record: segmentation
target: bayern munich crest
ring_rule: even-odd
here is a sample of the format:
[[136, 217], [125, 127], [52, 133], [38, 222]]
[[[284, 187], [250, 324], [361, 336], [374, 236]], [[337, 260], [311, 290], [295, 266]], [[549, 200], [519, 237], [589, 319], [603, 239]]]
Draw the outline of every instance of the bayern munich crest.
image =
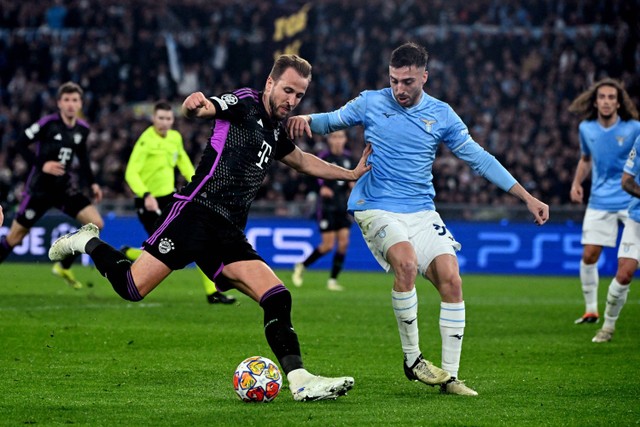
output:
[[166, 238], [162, 238], [158, 245], [158, 249], [161, 254], [166, 254], [169, 252], [174, 249], [174, 244], [171, 239]]

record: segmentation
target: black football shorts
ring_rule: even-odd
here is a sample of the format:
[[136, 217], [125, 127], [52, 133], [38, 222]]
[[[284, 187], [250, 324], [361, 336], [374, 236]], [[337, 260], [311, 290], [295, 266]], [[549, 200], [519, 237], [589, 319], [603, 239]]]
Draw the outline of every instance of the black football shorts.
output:
[[165, 207], [157, 223], [157, 229], [143, 244], [144, 249], [172, 270], [181, 269], [194, 261], [208, 277], [215, 279], [226, 265], [239, 261], [252, 260], [263, 260], [249, 243], [244, 233], [226, 219], [207, 208], [195, 202], [177, 200]]

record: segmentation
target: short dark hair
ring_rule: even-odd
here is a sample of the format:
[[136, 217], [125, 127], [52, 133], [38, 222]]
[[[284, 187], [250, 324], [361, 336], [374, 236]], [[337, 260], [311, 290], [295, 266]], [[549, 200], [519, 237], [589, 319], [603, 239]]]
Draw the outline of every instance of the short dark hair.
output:
[[426, 69], [428, 58], [428, 52], [424, 47], [412, 42], [407, 42], [392, 51], [389, 65], [394, 68], [409, 67], [413, 66]]
[[166, 101], [159, 101], [155, 103], [154, 108], [154, 113], [159, 110], [166, 110], [170, 111], [172, 110], [172, 106]]
[[63, 94], [74, 93], [78, 93], [82, 98], [83, 94], [83, 91], [81, 87], [76, 83], [70, 81], [63, 84], [58, 88], [57, 95], [57, 99], [60, 100]]
[[312, 66], [308, 61], [294, 54], [283, 54], [278, 57], [275, 62], [269, 75], [276, 82], [288, 68], [292, 68], [301, 76], [308, 79], [310, 82], [312, 75]]

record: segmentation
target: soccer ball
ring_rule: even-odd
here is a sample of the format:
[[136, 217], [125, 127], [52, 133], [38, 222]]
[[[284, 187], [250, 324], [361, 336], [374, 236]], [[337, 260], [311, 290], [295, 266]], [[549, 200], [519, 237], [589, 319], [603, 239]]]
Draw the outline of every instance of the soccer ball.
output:
[[254, 356], [246, 359], [239, 364], [235, 371], [233, 378], [233, 383], [235, 391], [239, 398], [245, 402], [269, 402], [275, 399], [282, 387], [282, 375], [277, 365], [271, 360], [265, 357], [258, 356]]

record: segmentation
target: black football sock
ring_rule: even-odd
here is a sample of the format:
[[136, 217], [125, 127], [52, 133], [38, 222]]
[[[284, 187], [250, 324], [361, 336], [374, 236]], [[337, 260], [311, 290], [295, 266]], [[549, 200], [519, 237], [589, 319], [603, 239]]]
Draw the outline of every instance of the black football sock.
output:
[[73, 263], [80, 255], [81, 254], [76, 254], [71, 256], [70, 256], [61, 261], [61, 266], [65, 269], [69, 269]]
[[336, 279], [341, 270], [342, 270], [345, 258], [345, 254], [342, 254], [337, 252], [334, 254], [331, 274], [330, 278]]
[[124, 254], [97, 238], [92, 238], [87, 244], [85, 248], [86, 253], [90, 255], [100, 273], [109, 280], [113, 288], [123, 299], [131, 301], [140, 301], [143, 297], [140, 295], [130, 272], [131, 262]]
[[0, 263], [4, 261], [11, 253], [13, 251], [13, 247], [9, 246], [9, 245], [6, 239], [6, 236], [2, 236], [1, 238], [0, 236]]
[[285, 375], [296, 369], [303, 368], [303, 364], [300, 349], [298, 338], [291, 323], [291, 308], [292, 302], [291, 295], [287, 288], [280, 283], [265, 293], [260, 302], [260, 304], [264, 311], [264, 328], [267, 341], [273, 352], [280, 363]]
[[308, 267], [324, 255], [324, 254], [319, 252], [317, 248], [315, 248], [313, 252], [309, 256], [302, 264], [306, 267], [304, 268]]

